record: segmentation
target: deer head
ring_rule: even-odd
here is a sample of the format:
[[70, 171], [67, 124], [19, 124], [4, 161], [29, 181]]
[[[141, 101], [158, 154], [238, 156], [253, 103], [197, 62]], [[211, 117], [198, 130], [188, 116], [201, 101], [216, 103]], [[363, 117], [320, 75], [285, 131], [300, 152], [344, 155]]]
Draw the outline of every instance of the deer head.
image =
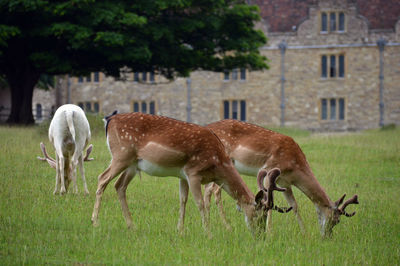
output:
[[[40, 147], [44, 156], [45, 157], [41, 157], [39, 156], [36, 158], [42, 161], [47, 161], [51, 168], [56, 169], [56, 160], [48, 155], [44, 144], [41, 141], [40, 146]], [[67, 159], [66, 162], [69, 165], [65, 165], [64, 170], [65, 168], [65, 176], [67, 177], [65, 180], [65, 186], [67, 190], [69, 185], [69, 184], [72, 180], [71, 176], [72, 170], [72, 168]], [[89, 156], [93, 148], [93, 144], [90, 144], [86, 151], [86, 154], [83, 160], [84, 161], [92, 161], [93, 159], [94, 158], [89, 158]]]
[[354, 195], [354, 196], [343, 203], [343, 202], [346, 195], [345, 193], [340, 199], [335, 202], [334, 202], [333, 206], [329, 208], [328, 213], [324, 215], [320, 212], [319, 218], [320, 222], [321, 230], [321, 234], [325, 237], [330, 237], [332, 234], [332, 228], [340, 222], [340, 217], [343, 215], [347, 217], [351, 217], [355, 215], [356, 212], [348, 213], [345, 210], [348, 205], [353, 204], [359, 204], [358, 199], [358, 195]]
[[[288, 212], [293, 208], [284, 208], [278, 207], [274, 205], [273, 190], [282, 192], [287, 190], [285, 188], [281, 188], [276, 186], [276, 181], [279, 176], [281, 172], [278, 168], [275, 168], [269, 171], [264, 169], [260, 170], [258, 174], [257, 179], [258, 188], [260, 189], [255, 198], [256, 206], [256, 212], [258, 213], [257, 217], [257, 221], [258, 227], [260, 227], [265, 231], [266, 220], [268, 216], [268, 212], [271, 210], [275, 210], [279, 212], [284, 213]], [[268, 186], [264, 188], [264, 180], [266, 176], [268, 181]]]

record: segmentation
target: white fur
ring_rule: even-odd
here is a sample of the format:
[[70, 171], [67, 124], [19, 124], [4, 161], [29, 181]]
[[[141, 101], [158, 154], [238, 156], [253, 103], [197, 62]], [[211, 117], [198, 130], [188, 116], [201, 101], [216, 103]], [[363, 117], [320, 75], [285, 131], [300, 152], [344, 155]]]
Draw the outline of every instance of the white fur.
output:
[[[77, 193], [76, 176], [76, 168], [78, 163], [83, 181], [85, 193], [89, 194], [84, 174], [83, 161], [83, 151], [88, 144], [91, 136], [89, 123], [82, 109], [75, 105], [69, 103], [58, 108], [51, 122], [49, 129], [49, 139], [56, 151], [56, 182], [54, 194], [57, 192], [60, 182], [61, 183], [60, 194], [66, 193], [65, 178], [68, 178], [74, 182], [74, 189]], [[69, 166], [69, 177], [65, 176], [68, 171], [64, 168]]]

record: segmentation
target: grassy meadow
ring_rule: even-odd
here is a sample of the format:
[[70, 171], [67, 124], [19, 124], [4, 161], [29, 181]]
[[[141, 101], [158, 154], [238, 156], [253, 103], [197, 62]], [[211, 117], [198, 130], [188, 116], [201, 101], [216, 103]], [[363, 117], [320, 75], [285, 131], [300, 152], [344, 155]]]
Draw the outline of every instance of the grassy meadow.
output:
[[[83, 195], [82, 180], [78, 174], [78, 194], [69, 193], [63, 196], [53, 195], [55, 180], [55, 171], [46, 163], [35, 158], [42, 155], [38, 144], [43, 141], [52, 157], [55, 153], [47, 138], [47, 125], [32, 127], [0, 127], [0, 265], [75, 264], [206, 265], [399, 265], [400, 258], [400, 129], [374, 130], [357, 133], [327, 134], [313, 134], [303, 131], [285, 129], [284, 133], [292, 136], [302, 148], [316, 176], [334, 202], [345, 192], [349, 197], [358, 193], [360, 204], [347, 207], [349, 213], [354, 210], [358, 213], [352, 218], [342, 217], [340, 224], [336, 225], [331, 239], [322, 239], [319, 232], [316, 211], [311, 201], [298, 190], [293, 189], [307, 230], [306, 234], [301, 233], [293, 213], [273, 215], [273, 230], [262, 239], [254, 239], [246, 227], [243, 214], [236, 211], [235, 202], [224, 192], [223, 199], [227, 215], [233, 230], [227, 231], [220, 220], [215, 204], [211, 209], [211, 239], [203, 231], [199, 212], [190, 193], [187, 207], [185, 231], [182, 235], [176, 231], [179, 209], [179, 181], [176, 177], [160, 178], [143, 175], [141, 180], [135, 176], [127, 191], [128, 202], [136, 228], [128, 231], [112, 181], [105, 191], [99, 217], [99, 226], [95, 228], [90, 223], [97, 184], [97, 177], [108, 165], [111, 158], [106, 145], [101, 119], [91, 118], [93, 134], [92, 140], [94, 161], [85, 163], [86, 177], [90, 193], [88, 197]], [[256, 191], [255, 177], [243, 177], [252, 191]], [[276, 193], [276, 204], [286, 206], [283, 196]]]

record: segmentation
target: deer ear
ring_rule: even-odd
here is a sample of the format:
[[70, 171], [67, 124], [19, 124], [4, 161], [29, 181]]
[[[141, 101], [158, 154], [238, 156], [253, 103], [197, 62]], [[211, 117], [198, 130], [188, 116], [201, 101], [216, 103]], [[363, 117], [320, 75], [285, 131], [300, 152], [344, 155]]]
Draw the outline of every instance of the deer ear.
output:
[[264, 194], [265, 192], [262, 190], [261, 190], [256, 194], [255, 199], [256, 206], [259, 206], [263, 204]]

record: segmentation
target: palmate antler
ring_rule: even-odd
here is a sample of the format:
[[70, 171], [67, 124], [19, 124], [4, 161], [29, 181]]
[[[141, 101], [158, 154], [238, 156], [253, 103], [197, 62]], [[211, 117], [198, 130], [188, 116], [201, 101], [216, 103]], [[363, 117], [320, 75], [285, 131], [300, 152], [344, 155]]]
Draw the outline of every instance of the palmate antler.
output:
[[354, 216], [356, 212], [354, 212], [350, 214], [345, 211], [345, 209], [348, 205], [353, 204], [359, 204], [358, 199], [358, 195], [354, 195], [353, 197], [349, 199], [345, 202], [343, 204], [341, 207], [339, 207], [340, 203], [341, 205], [346, 195], [345, 193], [339, 200], [335, 202], [335, 207], [337, 208], [341, 215], [345, 215], [346, 217], [350, 217]]
[[[274, 205], [273, 192], [274, 190], [282, 192], [287, 190], [285, 189], [287, 188], [281, 188], [276, 186], [276, 181], [279, 176], [281, 172], [278, 168], [275, 168], [267, 172], [268, 171], [264, 170], [264, 169], [260, 171], [257, 177], [257, 183], [260, 190], [264, 191], [264, 203], [268, 211], [269, 210], [275, 210], [281, 213], [286, 213], [293, 209], [291, 208], [293, 207], [288, 208], [284, 207], [284, 208], [279, 207]], [[266, 188], [264, 187], [263, 182], [266, 176], [268, 177], [268, 187]]]
[[40, 146], [41, 150], [45, 157], [43, 158], [38, 156], [37, 159], [41, 160], [42, 161], [47, 161], [52, 168], [56, 169], [56, 164], [55, 160], [48, 155], [44, 144], [41, 141]]
[[[42, 161], [47, 161], [52, 168], [56, 169], [56, 163], [55, 159], [54, 159], [48, 155], [44, 144], [41, 141], [40, 146], [40, 147], [44, 156], [45, 156], [44, 158], [39, 156], [36, 158]], [[94, 158], [89, 158], [89, 156], [93, 148], [93, 146], [94, 145], [90, 144], [86, 152], [86, 154], [83, 160], [86, 161], [92, 161], [93, 159]]]

